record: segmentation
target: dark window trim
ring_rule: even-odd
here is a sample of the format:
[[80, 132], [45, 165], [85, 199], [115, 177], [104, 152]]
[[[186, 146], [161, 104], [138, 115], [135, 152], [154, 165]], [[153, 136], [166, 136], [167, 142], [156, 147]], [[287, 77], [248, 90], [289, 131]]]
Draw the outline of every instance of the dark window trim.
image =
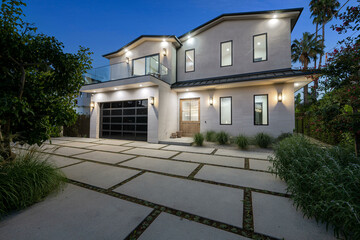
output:
[[[268, 94], [256, 94], [255, 96], [254, 94], [253, 101], [253, 119], [254, 117], [253, 121], [255, 126], [268, 126], [269, 124], [269, 99]], [[266, 104], [267, 110], [267, 124], [256, 124], [255, 121], [255, 97], [257, 96], [266, 96], [267, 98], [267, 106]]]
[[[220, 67], [229, 67], [233, 65], [233, 40], [227, 40], [229, 41], [220, 42]], [[230, 42], [231, 42], [231, 64], [229, 65], [222, 65], [222, 44], [226, 43]]]
[[[160, 54], [158, 53], [154, 54], [152, 54], [136, 58], [132, 59], [132, 76], [134, 76], [134, 61], [140, 59], [154, 56], [158, 56], [159, 61], [158, 68], [158, 73], [160, 73]], [[146, 76], [146, 61], [145, 64], [145, 75], [143, 76]]]
[[[184, 61], [185, 65], [184, 63], [185, 67], [185, 73], [190, 72], [194, 72], [195, 70], [195, 49], [194, 48], [192, 49], [185, 50], [185, 63]], [[194, 61], [193, 67], [194, 65], [193, 69], [194, 68], [192, 71], [187, 71], [186, 68], [186, 53], [189, 51], [194, 51], [194, 58], [193, 63]]]
[[[224, 97], [220, 97], [219, 106], [220, 116], [219, 121], [220, 119], [220, 125], [232, 125], [232, 114], [233, 116], [232, 112], [232, 108], [233, 110], [232, 105], [232, 96], [226, 96]], [[230, 114], [231, 122], [230, 124], [222, 124], [221, 121], [221, 100], [224, 98], [230, 98], [231, 100], [231, 110]]]
[[[268, 59], [268, 40], [267, 33], [260, 33], [262, 34], [253, 35], [253, 61], [254, 63], [259, 62], [267, 61]], [[259, 61], [255, 61], [255, 37], [260, 36], [262, 35], [265, 35], [266, 39], [265, 37], [266, 43], [266, 59], [264, 60]]]

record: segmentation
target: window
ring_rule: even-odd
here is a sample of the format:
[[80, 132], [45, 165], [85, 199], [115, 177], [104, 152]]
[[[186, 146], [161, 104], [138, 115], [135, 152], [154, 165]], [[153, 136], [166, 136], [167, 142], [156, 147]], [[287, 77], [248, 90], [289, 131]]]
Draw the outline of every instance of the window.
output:
[[136, 76], [142, 76], [157, 73], [159, 73], [159, 55], [151, 55], [153, 56], [148, 56], [136, 59], [133, 60], [133, 75]]
[[232, 98], [230, 97], [221, 97], [220, 100], [220, 125], [231, 125], [232, 123]]
[[195, 50], [193, 49], [189, 50], [186, 50], [185, 53], [185, 72], [190, 72], [195, 71]]
[[266, 61], [267, 59], [267, 34], [265, 33], [266, 34], [255, 35], [253, 38], [253, 45], [254, 57], [253, 61], [255, 62]]
[[231, 66], [232, 64], [232, 41], [229, 41], [221, 43], [221, 50], [220, 48], [221, 54], [221, 67], [227, 66]]
[[182, 116], [181, 120], [185, 122], [186, 121], [199, 121], [199, 99], [183, 99], [185, 100], [181, 100], [181, 112]]
[[267, 94], [265, 95], [255, 95], [254, 98], [254, 125], [268, 125], [268, 96]]

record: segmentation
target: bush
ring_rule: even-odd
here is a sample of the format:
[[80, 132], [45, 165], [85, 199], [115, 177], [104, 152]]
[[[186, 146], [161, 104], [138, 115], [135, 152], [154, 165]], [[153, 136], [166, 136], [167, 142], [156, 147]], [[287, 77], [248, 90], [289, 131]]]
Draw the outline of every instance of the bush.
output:
[[20, 154], [11, 162], [0, 161], [0, 218], [1, 218], [13, 210], [19, 210], [31, 205], [41, 200], [53, 191], [61, 189], [64, 183], [65, 178], [61, 171], [52, 166], [49, 162], [47, 162], [45, 157], [38, 152], [36, 152], [34, 147], [25, 153]]
[[255, 137], [255, 141], [258, 146], [262, 148], [267, 148], [271, 143], [271, 138], [268, 134], [262, 133], [258, 133]]
[[216, 140], [216, 132], [214, 131], [207, 131], [205, 135], [205, 137], [206, 141], [211, 142], [215, 142]]
[[194, 136], [194, 141], [197, 146], [202, 146], [203, 144], [204, 138], [203, 134], [199, 133], [196, 133]]
[[283, 133], [281, 134], [277, 137], [276, 142], [279, 142], [286, 138], [293, 136], [293, 134], [291, 133]]
[[227, 143], [228, 143], [229, 139], [229, 135], [226, 132], [222, 131], [216, 134], [216, 140], [219, 144], [223, 145]]
[[325, 148], [312, 144], [302, 136], [293, 136], [282, 141], [275, 146], [275, 157], [269, 159], [273, 164], [272, 171], [278, 175], [287, 182], [289, 191], [296, 207], [300, 208], [307, 217], [313, 217], [318, 221], [333, 225], [337, 236], [342, 235], [349, 239], [360, 239], [360, 206], [359, 202], [360, 196], [360, 158], [356, 157], [352, 151], [344, 148], [338, 147]]
[[247, 149], [248, 145], [249, 145], [249, 141], [247, 137], [243, 135], [240, 135], [236, 137], [235, 142], [238, 146], [239, 148], [243, 149]]

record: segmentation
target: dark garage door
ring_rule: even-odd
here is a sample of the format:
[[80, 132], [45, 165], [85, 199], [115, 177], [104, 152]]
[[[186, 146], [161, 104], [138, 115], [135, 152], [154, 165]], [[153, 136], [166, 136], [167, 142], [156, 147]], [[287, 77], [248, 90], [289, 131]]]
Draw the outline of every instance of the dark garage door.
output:
[[146, 100], [125, 101], [100, 103], [100, 134], [102, 138], [124, 139], [137, 140], [147, 140], [147, 129], [148, 107], [148, 101]]

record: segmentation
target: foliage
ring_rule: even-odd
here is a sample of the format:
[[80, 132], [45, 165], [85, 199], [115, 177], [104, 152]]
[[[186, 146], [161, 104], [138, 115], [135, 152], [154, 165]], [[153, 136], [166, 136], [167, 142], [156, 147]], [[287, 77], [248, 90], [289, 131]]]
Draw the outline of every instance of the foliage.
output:
[[312, 60], [316, 58], [316, 55], [323, 52], [323, 49], [320, 40], [316, 38], [315, 34], [311, 34], [308, 32], [304, 32], [302, 37], [300, 40], [296, 39], [293, 42], [291, 46], [292, 55], [291, 56], [293, 62], [295, 62], [300, 61], [302, 64], [305, 70], [308, 68], [308, 65], [311, 61]]
[[267, 135], [269, 134], [263, 133], [259, 133], [255, 135], [255, 141], [258, 146], [262, 148], [266, 148], [270, 145], [272, 141], [271, 136]]
[[223, 145], [228, 143], [229, 139], [229, 135], [225, 132], [224, 131], [220, 131], [220, 132], [216, 134], [216, 140], [219, 144]]
[[11, 211], [15, 210], [19, 210], [31, 205], [42, 200], [45, 197], [52, 192], [60, 190], [64, 184], [65, 178], [61, 171], [57, 169], [47, 161], [45, 155], [35, 151], [35, 148], [30, 148], [28, 151], [18, 155], [14, 161], [8, 162], [0, 161], [0, 218], [4, 216]]
[[211, 142], [215, 142], [216, 140], [216, 132], [214, 131], [208, 131], [205, 133], [205, 137], [206, 141]]
[[241, 135], [241, 134], [237, 136], [235, 140], [235, 142], [239, 148], [243, 149], [247, 149], [248, 145], [249, 145], [249, 141], [247, 136], [243, 135]]
[[6, 0], [2, 2], [0, 13], [0, 61], [1, 70], [0, 79], [0, 133], [0, 154], [6, 159], [13, 158], [10, 146], [11, 141], [17, 141], [30, 144], [40, 144], [49, 138], [51, 134], [58, 126], [69, 125], [76, 121], [75, 106], [75, 99], [84, 81], [82, 76], [90, 66], [90, 52], [81, 46], [77, 54], [63, 53], [64, 45], [53, 37], [37, 33], [35, 27], [23, 21], [23, 15], [22, 8], [26, 5], [20, 0]]
[[204, 141], [204, 137], [203, 134], [199, 133], [196, 133], [194, 136], [194, 141], [197, 146], [202, 146]]
[[301, 209], [308, 218], [314, 217], [317, 221], [324, 222], [335, 227], [335, 233], [344, 235], [348, 239], [360, 239], [360, 207], [359, 203], [360, 195], [360, 158], [357, 158], [352, 152], [340, 147], [325, 148], [312, 144], [305, 138], [297, 135], [286, 139], [278, 143], [274, 148], [276, 155], [269, 160], [273, 163], [272, 171], [278, 175], [287, 182], [289, 191], [296, 207]]
[[87, 137], [89, 136], [90, 128], [90, 117], [89, 115], [79, 114], [78, 113], [76, 122], [72, 125], [68, 126], [64, 126], [63, 136], [76, 137]]
[[284, 133], [280, 134], [277, 138], [276, 141], [279, 142], [289, 137], [292, 137], [294, 135], [291, 133]]

